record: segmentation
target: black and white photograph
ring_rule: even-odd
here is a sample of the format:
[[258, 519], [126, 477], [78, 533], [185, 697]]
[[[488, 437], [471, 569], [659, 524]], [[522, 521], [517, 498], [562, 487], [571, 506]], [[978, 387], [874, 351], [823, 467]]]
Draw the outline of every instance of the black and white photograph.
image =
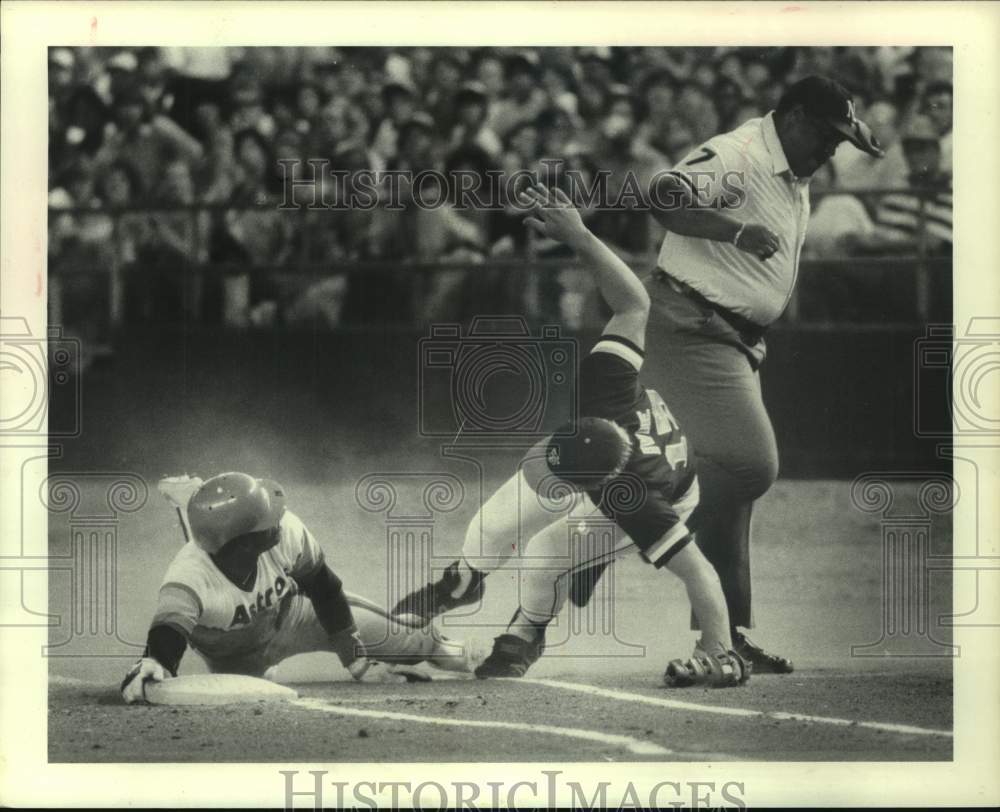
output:
[[[34, 166], [20, 189], [4, 182], [4, 280], [0, 370], [4, 505], [0, 634], [26, 651], [30, 673], [4, 655], [4, 709], [38, 676], [38, 769], [114, 768], [125, 783], [87, 796], [111, 805], [231, 803], [346, 808], [637, 808], [937, 802], [947, 796], [982, 805], [999, 800], [988, 764], [997, 751], [996, 696], [963, 710], [995, 671], [997, 635], [996, 447], [1000, 423], [996, 207], [997, 157], [971, 122], [997, 118], [997, 58], [980, 56], [1000, 22], [992, 3], [948, 36], [879, 29], [873, 3], [855, 37], [816, 3], [763, 9], [755, 31], [752, 4], [623, 4], [663, 28], [601, 32], [602, 4], [560, 3], [534, 26], [530, 4], [371, 4], [289, 4], [235, 4], [230, 16], [197, 3], [175, 7], [71, 8], [62, 41], [36, 31], [22, 80], [3, 64], [4, 97], [40, 128], [31, 139], [5, 109], [3, 163]], [[254, 772], [267, 797], [198, 789], [206, 764]], [[801, 773], [777, 790], [744, 769], [838, 770], [839, 789], [817, 798]], [[194, 783], [133, 791], [128, 777], [167, 764]], [[525, 15], [523, 43], [487, 31], [507, 5]], [[17, 807], [28, 797], [10, 766], [0, 769], [0, 799]], [[26, 19], [46, 16], [14, 2], [3, 49]], [[36, 804], [67, 804], [61, 789], [33, 787]], [[978, 91], [959, 81], [981, 57]], [[976, 779], [932, 778], [962, 764]], [[238, 27], [241, 9], [256, 19], [253, 39]], [[697, 7], [720, 33], [698, 29]], [[398, 15], [382, 36], [371, 21]], [[408, 17], [426, 37], [400, 34]], [[558, 29], [578, 17], [579, 37]]]

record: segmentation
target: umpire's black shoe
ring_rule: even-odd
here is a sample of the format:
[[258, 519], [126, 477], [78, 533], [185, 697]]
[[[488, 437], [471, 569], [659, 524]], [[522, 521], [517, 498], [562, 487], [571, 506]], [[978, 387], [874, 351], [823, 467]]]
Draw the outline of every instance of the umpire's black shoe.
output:
[[460, 561], [455, 561], [446, 568], [439, 580], [410, 593], [398, 602], [392, 610], [392, 615], [413, 614], [429, 621], [445, 612], [458, 607], [479, 602], [483, 595], [485, 573], [472, 569], [472, 577], [465, 591], [459, 597], [453, 597], [452, 593], [458, 586], [460, 581], [459, 568]]
[[781, 656], [769, 653], [755, 644], [740, 632], [733, 632], [733, 649], [746, 661], [751, 664], [752, 674], [784, 674], [793, 672], [794, 668], [792, 661]]
[[480, 679], [507, 677], [519, 678], [523, 676], [534, 662], [538, 660], [544, 650], [544, 636], [534, 642], [529, 642], [516, 635], [510, 634], [503, 634], [495, 638], [492, 652], [474, 672], [475, 676]]

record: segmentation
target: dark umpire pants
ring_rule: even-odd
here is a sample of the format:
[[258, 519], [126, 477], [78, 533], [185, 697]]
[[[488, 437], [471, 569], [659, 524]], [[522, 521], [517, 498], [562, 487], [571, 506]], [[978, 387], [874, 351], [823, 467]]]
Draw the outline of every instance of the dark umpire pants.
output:
[[643, 377], [646, 385], [662, 396], [692, 444], [701, 490], [701, 501], [689, 523], [698, 545], [718, 571], [733, 626], [753, 627], [749, 549], [752, 502], [766, 492], [778, 474], [778, 456], [774, 433], [762, 399], [758, 369], [766, 353], [763, 336], [734, 323], [733, 319], [657, 270], [646, 284], [652, 300]]

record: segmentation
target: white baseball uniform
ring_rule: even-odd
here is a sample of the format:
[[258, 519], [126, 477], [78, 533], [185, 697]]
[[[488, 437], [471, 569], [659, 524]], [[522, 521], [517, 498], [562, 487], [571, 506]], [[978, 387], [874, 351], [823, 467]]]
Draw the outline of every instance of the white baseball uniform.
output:
[[[327, 634], [320, 623], [309, 598], [300, 592], [299, 581], [313, 574], [324, 562], [324, 552], [298, 516], [286, 510], [281, 520], [279, 543], [258, 557], [256, 577], [248, 590], [241, 589], [226, 577], [203, 549], [193, 543], [186, 543], [169, 566], [161, 586], [153, 624], [169, 625], [180, 631], [213, 671], [259, 675], [271, 666], [294, 654], [316, 651], [330, 651]], [[408, 625], [405, 618], [392, 618], [379, 605], [360, 597], [347, 595], [361, 639], [373, 658], [388, 661], [426, 659], [437, 667], [460, 671], [467, 670], [464, 647], [440, 636], [432, 626]]]

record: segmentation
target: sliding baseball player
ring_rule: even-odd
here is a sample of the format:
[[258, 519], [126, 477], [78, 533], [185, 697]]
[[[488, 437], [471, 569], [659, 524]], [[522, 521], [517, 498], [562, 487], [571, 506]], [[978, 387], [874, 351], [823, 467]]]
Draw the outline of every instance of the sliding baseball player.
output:
[[326, 560], [322, 549], [300, 518], [286, 508], [284, 489], [276, 482], [233, 472], [203, 480], [180, 477], [161, 481], [160, 490], [177, 509], [189, 540], [175, 556], [162, 582], [143, 657], [129, 671], [120, 687], [126, 704], [144, 700], [145, 683], [176, 677], [180, 661], [189, 646], [202, 656], [212, 672], [263, 676], [292, 654], [319, 651], [333, 652], [355, 680], [399, 681], [430, 678], [409, 666], [423, 661], [446, 671], [470, 673], [482, 655], [475, 647], [449, 640], [416, 618], [392, 617], [374, 602], [348, 594]]

